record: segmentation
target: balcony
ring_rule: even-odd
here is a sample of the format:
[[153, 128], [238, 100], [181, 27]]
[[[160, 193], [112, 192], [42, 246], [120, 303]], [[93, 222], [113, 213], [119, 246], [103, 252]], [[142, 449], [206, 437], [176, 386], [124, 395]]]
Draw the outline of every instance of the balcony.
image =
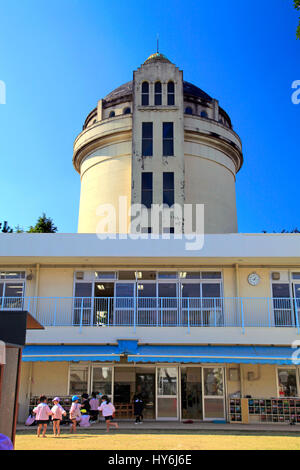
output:
[[0, 302], [0, 310], [25, 310], [32, 314], [43, 326], [48, 327], [69, 326], [82, 328], [87, 326], [92, 327], [184, 327], [188, 328], [195, 327], [238, 327], [243, 329], [249, 327], [274, 327], [299, 328], [300, 298], [256, 298], [236, 297], [194, 298], [188, 297], [182, 298], [168, 297], [27, 297], [1, 297]]

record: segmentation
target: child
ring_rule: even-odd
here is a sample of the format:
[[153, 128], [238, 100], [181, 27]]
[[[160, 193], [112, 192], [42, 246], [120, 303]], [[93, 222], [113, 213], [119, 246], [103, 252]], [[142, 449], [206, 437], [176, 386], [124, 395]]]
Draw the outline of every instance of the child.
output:
[[33, 409], [33, 412], [36, 416], [36, 421], [38, 425], [37, 432], [37, 437], [40, 437], [40, 433], [43, 426], [43, 430], [42, 437], [45, 438], [46, 436], [47, 425], [49, 421], [49, 416], [53, 414], [52, 413], [48, 405], [47, 404], [47, 397], [43, 395], [41, 395], [39, 400], [40, 402], [38, 406]]
[[66, 415], [66, 412], [59, 403], [60, 402], [60, 398], [59, 397], [55, 397], [52, 401], [53, 401], [54, 405], [51, 410], [52, 414], [53, 426], [53, 432], [55, 437], [59, 437], [60, 435], [60, 423], [62, 419], [63, 415]]
[[72, 422], [71, 433], [76, 433], [76, 429], [77, 421], [80, 421], [81, 417], [81, 410], [80, 412], [81, 405], [77, 402], [79, 402], [79, 397], [75, 395], [72, 398], [72, 404], [71, 406], [69, 416], [70, 414], [70, 419]]
[[94, 391], [92, 394], [92, 397], [89, 402], [90, 407], [90, 411], [91, 421], [97, 421], [98, 417], [98, 409], [100, 404], [99, 402], [99, 398], [98, 400], [97, 395]]
[[143, 416], [144, 402], [141, 395], [136, 395], [134, 398], [134, 413], [136, 417], [135, 425], [139, 423], [142, 424], [143, 422]]
[[115, 408], [111, 402], [107, 395], [103, 395], [101, 399], [102, 399], [102, 403], [98, 410], [103, 412], [102, 413], [102, 414], [105, 419], [107, 428], [107, 432], [109, 432], [110, 425], [114, 426], [117, 430], [118, 428], [118, 423], [111, 423], [112, 418], [113, 420], [113, 415], [115, 412]]

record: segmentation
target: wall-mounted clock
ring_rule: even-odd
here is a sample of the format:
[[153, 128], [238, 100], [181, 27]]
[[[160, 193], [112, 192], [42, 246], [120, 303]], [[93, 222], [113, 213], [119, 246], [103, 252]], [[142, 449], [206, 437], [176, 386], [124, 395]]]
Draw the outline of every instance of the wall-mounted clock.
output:
[[254, 272], [254, 273], [249, 274], [248, 278], [248, 282], [251, 286], [255, 286], [258, 285], [261, 279], [259, 275], [258, 274]]

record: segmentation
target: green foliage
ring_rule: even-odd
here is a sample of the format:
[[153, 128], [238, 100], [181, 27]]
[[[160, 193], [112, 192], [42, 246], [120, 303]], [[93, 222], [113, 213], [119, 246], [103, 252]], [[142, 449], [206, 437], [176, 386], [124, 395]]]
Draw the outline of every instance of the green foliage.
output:
[[[294, 6], [296, 10], [300, 10], [300, 0], [294, 0]], [[300, 22], [299, 20], [299, 24], [297, 28], [296, 35], [299, 40], [300, 38]], [[299, 19], [300, 21], [300, 18]]]
[[39, 217], [35, 226], [30, 226], [28, 233], [55, 233], [57, 232], [57, 228], [54, 224], [52, 219], [51, 218], [47, 218], [45, 213], [43, 213], [43, 215]]
[[0, 231], [3, 233], [12, 233], [13, 231], [13, 229], [9, 227], [7, 221], [4, 221], [4, 224], [0, 223]]

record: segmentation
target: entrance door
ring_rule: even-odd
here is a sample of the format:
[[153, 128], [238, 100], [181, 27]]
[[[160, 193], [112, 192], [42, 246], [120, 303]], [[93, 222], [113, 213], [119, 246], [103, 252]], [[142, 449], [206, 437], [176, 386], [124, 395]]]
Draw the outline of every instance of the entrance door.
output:
[[181, 399], [182, 419], [197, 419], [201, 420], [203, 418], [202, 407], [202, 374], [201, 367], [181, 367]]
[[157, 367], [156, 372], [157, 393], [156, 404], [156, 416], [157, 420], [178, 420], [178, 367]]
[[224, 379], [224, 372], [223, 368], [213, 367], [203, 367], [202, 372], [203, 394], [203, 420], [221, 420], [225, 419], [225, 402]]
[[155, 373], [139, 374], [139, 372], [136, 376], [136, 394], [141, 395], [144, 402], [144, 409], [143, 413], [144, 419], [155, 419]]

